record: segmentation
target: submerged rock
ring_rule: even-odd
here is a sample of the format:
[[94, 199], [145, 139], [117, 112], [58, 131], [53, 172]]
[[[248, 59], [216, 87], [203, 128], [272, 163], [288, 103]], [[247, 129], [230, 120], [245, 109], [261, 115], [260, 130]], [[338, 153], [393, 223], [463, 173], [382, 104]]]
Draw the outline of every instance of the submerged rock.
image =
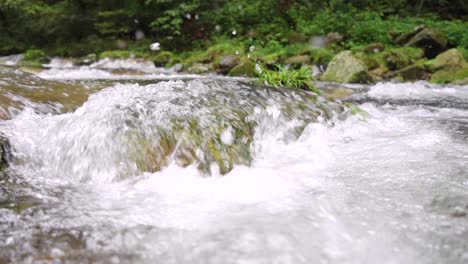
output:
[[92, 53], [87, 55], [86, 56], [75, 59], [75, 60], [74, 64], [78, 66], [88, 66], [96, 62], [97, 62], [98, 59], [96, 54]]
[[2, 170], [6, 168], [11, 160], [12, 157], [11, 152], [9, 141], [5, 138], [1, 136], [0, 137], [0, 170]]
[[368, 80], [367, 68], [364, 62], [363, 62], [354, 56], [351, 51], [343, 51], [334, 57], [332, 61], [330, 62], [326, 71], [323, 75], [322, 78], [323, 81], [333, 82], [354, 83], [367, 82]]

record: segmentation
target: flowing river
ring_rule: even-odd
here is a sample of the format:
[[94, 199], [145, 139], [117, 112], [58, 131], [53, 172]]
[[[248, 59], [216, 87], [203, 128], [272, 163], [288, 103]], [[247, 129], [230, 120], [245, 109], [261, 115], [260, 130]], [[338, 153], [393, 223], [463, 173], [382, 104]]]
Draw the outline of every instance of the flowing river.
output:
[[[58, 64], [35, 75], [6, 67], [0, 69], [1, 134], [9, 143], [9, 166], [0, 176], [0, 263], [468, 263], [468, 87], [435, 86], [422, 82], [397, 84], [383, 83], [372, 86], [343, 86], [320, 84], [324, 91], [322, 97], [298, 90], [257, 86], [246, 80], [204, 76], [182, 75], [138, 64], [104, 62], [104, 66], [74, 68]], [[129, 65], [128, 73], [115, 72], [122, 65]], [[330, 96], [343, 99], [327, 100]]]

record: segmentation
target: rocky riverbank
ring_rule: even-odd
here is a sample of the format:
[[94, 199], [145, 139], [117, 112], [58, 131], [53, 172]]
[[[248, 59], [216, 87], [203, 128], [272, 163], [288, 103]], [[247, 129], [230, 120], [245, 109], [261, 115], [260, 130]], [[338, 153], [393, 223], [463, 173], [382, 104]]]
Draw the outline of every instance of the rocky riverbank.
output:
[[[346, 38], [337, 32], [330, 33], [323, 37], [314, 37], [309, 40], [304, 36], [297, 36], [289, 40], [290, 44], [284, 47], [273, 41], [261, 47], [246, 46], [233, 40], [220, 40], [204, 51], [196, 51], [176, 53], [165, 50], [140, 53], [127, 50], [114, 50], [61, 61], [72, 66], [92, 65], [103, 61], [108, 62], [122, 59], [142, 63], [152, 64], [156, 67], [164, 67], [176, 72], [181, 72], [197, 74], [217, 74], [230, 76], [251, 77], [258, 77], [262, 80], [267, 71], [271, 74], [280, 74], [282, 68], [292, 71], [300, 69], [309, 72], [310, 80], [346, 83], [374, 83], [382, 81], [409, 81], [424, 80], [436, 83], [447, 83], [463, 85], [468, 84], [468, 64], [466, 60], [467, 54], [466, 50], [454, 48], [450, 41], [440, 32], [433, 28], [421, 26], [416, 28], [412, 31], [394, 36], [392, 45], [376, 42], [346, 50], [342, 45]], [[44, 52], [37, 50], [31, 50], [22, 56], [12, 57], [4, 57], [3, 62], [7, 62], [24, 67], [51, 66], [51, 58], [46, 56]], [[281, 78], [294, 78], [295, 74], [290, 74], [282, 77], [265, 79], [278, 79], [277, 83], [269, 84], [281, 86]]]

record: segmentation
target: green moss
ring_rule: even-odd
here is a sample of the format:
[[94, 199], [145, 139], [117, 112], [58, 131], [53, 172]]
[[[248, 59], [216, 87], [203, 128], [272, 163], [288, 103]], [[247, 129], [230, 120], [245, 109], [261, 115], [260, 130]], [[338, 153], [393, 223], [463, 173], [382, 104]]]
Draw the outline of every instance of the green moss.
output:
[[361, 108], [355, 104], [347, 102], [343, 104], [348, 108], [349, 112], [353, 115], [359, 116], [360, 118], [365, 120], [368, 118], [369, 114], [369, 113]]
[[25, 63], [30, 66], [41, 66], [41, 64], [46, 62], [47, 61], [45, 52], [43, 50], [37, 49], [29, 49], [24, 53], [24, 57], [23, 60], [28, 63]]
[[467, 78], [468, 78], [468, 67], [463, 67], [465, 68], [457, 69], [444, 69], [436, 72], [432, 75], [431, 82], [438, 83], [452, 83], [459, 80], [463, 80]]
[[107, 58], [118, 59], [127, 59], [135, 56], [134, 53], [131, 52], [127, 50], [113, 50], [111, 51], [105, 51], [99, 54], [99, 59]]
[[157, 66], [168, 66], [173, 60], [174, 54], [168, 51], [161, 51], [161, 52], [154, 56], [150, 58], [149, 59]]
[[327, 65], [333, 58], [336, 55], [334, 51], [330, 49], [320, 48], [313, 48], [315, 49], [310, 49], [308, 53], [310, 55], [312, 59], [312, 63], [318, 65]]
[[229, 71], [228, 75], [230, 76], [234, 76], [253, 77], [257, 77], [258, 75], [258, 73], [255, 68], [255, 64], [254, 63], [250, 61], [246, 61], [236, 66], [232, 69]]
[[402, 69], [412, 64], [424, 57], [424, 50], [417, 48], [405, 47], [403, 48], [396, 48], [387, 50], [383, 52], [381, 56], [379, 56], [385, 65], [389, 70], [397, 70]]

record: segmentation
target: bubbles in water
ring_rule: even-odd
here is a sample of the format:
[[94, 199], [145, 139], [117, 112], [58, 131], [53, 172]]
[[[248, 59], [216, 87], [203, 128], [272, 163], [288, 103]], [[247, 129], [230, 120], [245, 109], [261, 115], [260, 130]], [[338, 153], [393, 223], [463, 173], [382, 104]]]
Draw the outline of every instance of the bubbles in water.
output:
[[232, 134], [232, 127], [230, 127], [224, 131], [221, 135], [221, 141], [226, 145], [232, 145], [234, 138]]
[[160, 50], [160, 43], [156, 42], [154, 44], [153, 42], [150, 46], [150, 48], [153, 52], [154, 51]]

